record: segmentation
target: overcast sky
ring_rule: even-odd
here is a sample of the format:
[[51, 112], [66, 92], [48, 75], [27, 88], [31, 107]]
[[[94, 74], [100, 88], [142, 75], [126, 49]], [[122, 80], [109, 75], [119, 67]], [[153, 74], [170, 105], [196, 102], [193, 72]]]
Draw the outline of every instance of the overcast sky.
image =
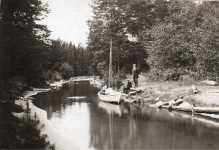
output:
[[91, 0], [46, 0], [48, 1], [50, 13], [49, 12], [48, 16], [43, 22], [48, 25], [48, 28], [52, 31], [51, 36], [52, 39], [56, 39], [59, 38], [66, 41], [71, 41], [76, 44], [82, 43], [81, 44], [81, 45], [86, 46], [87, 39], [89, 31], [88, 28], [87, 23], [88, 19], [92, 17], [92, 11], [89, 5], [90, 3], [91, 5]]
[[[82, 46], [86, 46], [87, 39], [89, 31], [88, 29], [87, 22], [89, 18], [91, 18], [92, 14], [92, 10], [90, 6], [92, 0], [45, 0], [43, 1], [48, 1], [50, 12], [47, 17], [43, 22], [48, 25], [49, 29], [52, 31], [51, 36], [52, 39], [56, 39], [59, 38], [65, 41], [71, 41], [76, 44], [82, 43], [81, 44]], [[199, 1], [201, 0], [197, 0], [195, 1]]]

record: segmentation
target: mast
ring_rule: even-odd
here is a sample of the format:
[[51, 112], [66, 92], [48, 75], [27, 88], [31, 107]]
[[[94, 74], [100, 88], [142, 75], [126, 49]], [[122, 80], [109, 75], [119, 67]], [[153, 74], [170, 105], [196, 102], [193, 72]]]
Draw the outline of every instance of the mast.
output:
[[108, 83], [108, 87], [111, 87], [112, 79], [112, 38], [110, 41], [110, 48], [109, 61], [109, 74]]

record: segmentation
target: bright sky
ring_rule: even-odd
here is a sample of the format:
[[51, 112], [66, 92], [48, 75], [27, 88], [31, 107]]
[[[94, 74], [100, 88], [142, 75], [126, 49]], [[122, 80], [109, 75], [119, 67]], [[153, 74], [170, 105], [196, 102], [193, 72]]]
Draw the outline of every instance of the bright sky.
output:
[[50, 13], [49, 12], [48, 16], [43, 22], [48, 25], [48, 28], [52, 31], [51, 36], [52, 39], [58, 39], [58, 38], [65, 41], [71, 41], [77, 45], [80, 43], [82, 46], [86, 46], [87, 39], [89, 31], [88, 29], [87, 22], [89, 18], [91, 18], [92, 14], [92, 10], [90, 6], [89, 5], [91, 4], [91, 0], [46, 0], [48, 1]]
[[52, 39], [58, 39], [58, 38], [65, 41], [70, 41], [78, 46], [79, 42], [82, 46], [86, 46], [88, 34], [89, 32], [87, 24], [88, 19], [91, 18], [92, 14], [92, 10], [90, 6], [92, 0], [42, 0], [44, 1], [48, 1], [50, 13], [49, 13], [47, 18], [42, 22], [49, 26], [47, 27], [52, 31], [51, 36]]

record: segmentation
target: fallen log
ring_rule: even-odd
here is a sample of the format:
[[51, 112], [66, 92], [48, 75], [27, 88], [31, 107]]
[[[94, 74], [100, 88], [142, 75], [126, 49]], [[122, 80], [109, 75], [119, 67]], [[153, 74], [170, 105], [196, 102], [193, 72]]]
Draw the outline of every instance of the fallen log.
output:
[[194, 107], [194, 112], [199, 113], [219, 113], [219, 107]]
[[[197, 113], [202, 113], [215, 114], [219, 113], [219, 107], [204, 107], [194, 106], [186, 102], [182, 102], [181, 100], [182, 103], [178, 105], [179, 106], [169, 104], [168, 106], [165, 102], [165, 105], [161, 105], [159, 108], [169, 109], [173, 110], [186, 112]], [[181, 103], [179, 102], [181, 101], [177, 102], [177, 103]]]

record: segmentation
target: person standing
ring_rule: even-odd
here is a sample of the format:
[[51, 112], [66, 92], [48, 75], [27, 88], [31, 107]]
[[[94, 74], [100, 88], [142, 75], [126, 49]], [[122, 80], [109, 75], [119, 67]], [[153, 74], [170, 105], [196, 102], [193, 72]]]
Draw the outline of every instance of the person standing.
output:
[[126, 84], [123, 88], [123, 93], [128, 94], [129, 93], [132, 86], [132, 84], [130, 80], [127, 80]]

